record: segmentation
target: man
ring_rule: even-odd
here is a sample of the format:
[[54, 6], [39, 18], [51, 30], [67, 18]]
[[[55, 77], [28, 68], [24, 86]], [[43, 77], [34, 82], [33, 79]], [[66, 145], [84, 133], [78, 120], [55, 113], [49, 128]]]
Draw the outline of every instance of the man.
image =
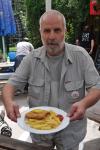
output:
[[15, 64], [14, 69], [16, 70], [19, 65], [24, 57], [25, 56], [29, 54], [34, 48], [32, 44], [30, 43], [28, 38], [26, 36], [23, 40], [17, 43], [17, 49], [16, 53]]
[[[29, 107], [44, 106], [51, 106], [56, 107], [62, 109], [67, 112], [70, 119], [70, 123], [68, 127], [61, 131], [53, 134], [44, 135], [32, 134], [31, 132], [31, 137], [34, 144], [39, 145], [44, 145], [48, 149], [52, 149], [56, 144], [57, 150], [78, 150], [79, 144], [81, 140], [85, 137], [86, 133], [86, 120], [85, 113], [86, 109], [92, 105], [97, 102], [100, 97], [100, 78], [95, 68], [92, 60], [86, 51], [82, 48], [78, 46], [65, 43], [66, 22], [64, 16], [59, 12], [55, 10], [51, 10], [46, 12], [41, 16], [40, 21], [40, 32], [43, 46], [35, 50], [23, 59], [21, 64], [14, 74], [9, 80], [3, 90], [3, 100], [6, 110], [8, 117], [13, 121], [17, 121], [17, 117], [20, 117], [20, 113], [17, 104], [13, 101], [13, 97], [15, 89], [22, 88], [28, 80], [29, 86], [28, 91]], [[85, 97], [85, 88], [89, 91]]]
[[94, 35], [92, 32], [91, 33], [88, 25], [85, 25], [83, 28], [83, 30], [80, 34], [76, 40], [76, 44], [81, 46], [85, 48], [90, 55], [93, 53], [94, 45]]

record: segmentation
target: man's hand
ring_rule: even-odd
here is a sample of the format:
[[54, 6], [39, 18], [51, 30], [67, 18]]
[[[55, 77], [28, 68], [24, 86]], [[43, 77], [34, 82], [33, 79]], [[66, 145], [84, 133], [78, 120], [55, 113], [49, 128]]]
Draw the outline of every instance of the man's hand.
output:
[[7, 105], [6, 110], [8, 118], [15, 122], [17, 122], [17, 118], [20, 117], [19, 107], [15, 102], [11, 102]]
[[71, 121], [73, 121], [83, 119], [85, 112], [85, 108], [82, 104], [81, 102], [78, 102], [74, 103], [71, 107], [69, 114], [68, 112], [68, 116], [69, 116]]

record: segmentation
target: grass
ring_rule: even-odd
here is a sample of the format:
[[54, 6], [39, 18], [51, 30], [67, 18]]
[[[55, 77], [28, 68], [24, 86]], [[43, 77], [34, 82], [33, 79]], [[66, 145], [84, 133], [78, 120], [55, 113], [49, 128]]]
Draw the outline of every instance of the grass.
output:
[[[12, 51], [16, 51], [16, 47], [9, 47], [9, 52]], [[0, 48], [0, 53], [2, 53], [2, 50]]]
[[9, 51], [16, 51], [16, 47], [9, 47]]

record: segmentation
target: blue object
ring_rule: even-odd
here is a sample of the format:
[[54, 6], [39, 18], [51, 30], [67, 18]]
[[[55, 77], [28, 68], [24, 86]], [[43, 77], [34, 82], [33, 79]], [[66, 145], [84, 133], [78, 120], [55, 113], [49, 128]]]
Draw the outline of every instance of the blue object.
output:
[[8, 55], [10, 59], [10, 61], [13, 61], [11, 62], [15, 61], [16, 53], [17, 52], [12, 51], [8, 53]]
[[16, 27], [13, 13], [11, 0], [0, 0], [0, 36], [12, 35], [16, 33]]
[[0, 0], [0, 36], [2, 36], [3, 53], [3, 58], [5, 62], [6, 60], [6, 53], [5, 38], [4, 39], [5, 36], [14, 35], [16, 32], [16, 27], [13, 13], [12, 6], [12, 1], [10, 0]]

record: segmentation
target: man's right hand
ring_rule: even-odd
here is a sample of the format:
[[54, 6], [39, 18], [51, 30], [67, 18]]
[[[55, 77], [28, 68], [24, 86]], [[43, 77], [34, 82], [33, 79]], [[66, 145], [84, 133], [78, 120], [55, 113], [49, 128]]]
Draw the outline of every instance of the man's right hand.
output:
[[15, 102], [12, 102], [8, 103], [8, 104], [6, 108], [6, 111], [8, 118], [15, 122], [17, 122], [17, 118], [20, 117], [19, 107]]

